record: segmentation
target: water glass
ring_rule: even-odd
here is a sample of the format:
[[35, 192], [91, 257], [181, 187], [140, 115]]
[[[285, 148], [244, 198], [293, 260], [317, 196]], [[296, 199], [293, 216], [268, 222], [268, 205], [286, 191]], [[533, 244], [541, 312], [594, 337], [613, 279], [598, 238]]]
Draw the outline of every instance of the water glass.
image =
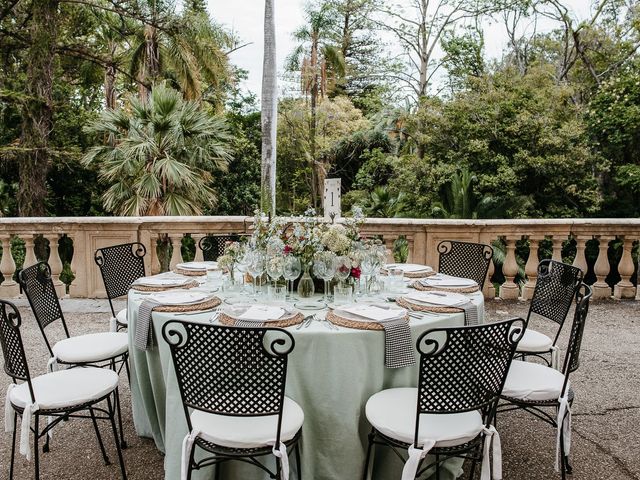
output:
[[336, 285], [334, 288], [334, 304], [337, 306], [347, 305], [353, 303], [353, 290], [351, 285]]
[[404, 273], [402, 269], [391, 269], [388, 273], [387, 286], [389, 293], [401, 293], [404, 289]]
[[223, 273], [222, 269], [215, 267], [216, 268], [207, 269], [207, 282], [211, 284], [214, 287], [219, 288], [222, 283]]
[[279, 285], [276, 284], [272, 285], [268, 285], [267, 291], [268, 293], [268, 302], [273, 304], [282, 305], [286, 303], [286, 296], [287, 290], [285, 285]]

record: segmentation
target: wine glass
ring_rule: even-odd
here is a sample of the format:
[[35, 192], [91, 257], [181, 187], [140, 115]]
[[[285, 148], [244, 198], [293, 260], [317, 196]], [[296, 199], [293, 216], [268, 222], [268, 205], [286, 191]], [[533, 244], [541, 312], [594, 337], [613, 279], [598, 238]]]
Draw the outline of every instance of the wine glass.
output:
[[315, 258], [313, 266], [314, 274], [324, 280], [324, 293], [323, 302], [330, 302], [330, 281], [336, 274], [337, 263], [335, 254], [328, 252], [322, 252]]
[[283, 276], [284, 262], [284, 258], [280, 255], [275, 255], [270, 257], [267, 261], [266, 266], [266, 271], [268, 275], [275, 285], [280, 277]]
[[300, 276], [301, 272], [301, 263], [299, 258], [293, 255], [287, 255], [284, 260], [283, 271], [283, 275], [285, 279], [288, 283], [291, 289], [290, 298], [293, 298], [293, 282]]
[[369, 294], [371, 283], [371, 278], [374, 274], [381, 266], [378, 253], [374, 249], [370, 249], [365, 252], [361, 262], [361, 267], [362, 275], [365, 281], [364, 295], [368, 295]]
[[251, 262], [253, 252], [245, 244], [242, 248], [236, 260], [236, 267], [238, 271], [242, 274], [242, 285], [244, 288], [245, 282], [245, 274], [248, 270]]
[[262, 252], [258, 251], [253, 251], [251, 254], [251, 260], [248, 267], [248, 272], [252, 275], [253, 279], [253, 296], [257, 297], [258, 293], [257, 286], [257, 281], [258, 277], [262, 275], [265, 271], [266, 265], [265, 256]]
[[343, 255], [336, 258], [336, 272], [335, 276], [337, 277], [340, 282], [340, 285], [344, 287], [344, 283], [351, 273], [352, 263], [351, 259], [347, 256]]

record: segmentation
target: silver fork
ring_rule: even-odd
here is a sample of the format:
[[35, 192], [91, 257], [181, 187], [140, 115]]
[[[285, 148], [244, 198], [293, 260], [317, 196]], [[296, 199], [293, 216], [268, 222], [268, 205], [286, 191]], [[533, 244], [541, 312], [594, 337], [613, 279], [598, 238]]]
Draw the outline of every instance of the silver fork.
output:
[[338, 330], [338, 327], [335, 325], [325, 317], [323, 320], [317, 319], [319, 321], [324, 323], [329, 329], [330, 330]]

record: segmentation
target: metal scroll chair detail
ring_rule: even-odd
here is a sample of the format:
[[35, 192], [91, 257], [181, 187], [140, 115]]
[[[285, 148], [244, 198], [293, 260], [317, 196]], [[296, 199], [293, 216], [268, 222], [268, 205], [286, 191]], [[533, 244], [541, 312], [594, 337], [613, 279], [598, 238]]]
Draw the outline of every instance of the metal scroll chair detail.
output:
[[[128, 333], [105, 332], [95, 333], [71, 337], [51, 278], [51, 270], [47, 262], [40, 262], [22, 270], [19, 275], [19, 281], [28, 300], [50, 354], [49, 370], [54, 371], [58, 369], [58, 365], [65, 365], [71, 367], [83, 366], [104, 367], [112, 370], [117, 373], [124, 367], [129, 379], [128, 352]], [[61, 323], [66, 337], [52, 345], [45, 331], [48, 326], [57, 321]], [[120, 430], [122, 448], [126, 448], [126, 444], [123, 431], [119, 395], [116, 394], [116, 405]], [[48, 436], [43, 449], [48, 450], [49, 444]]]
[[[524, 331], [524, 319], [513, 319], [501, 322], [474, 326], [432, 329], [422, 334], [417, 341], [420, 362], [417, 388], [395, 388], [384, 390], [374, 395], [367, 401], [365, 412], [372, 429], [369, 438], [363, 479], [367, 478], [372, 449], [376, 445], [391, 447], [405, 463], [402, 478], [418, 478], [430, 469], [435, 468], [437, 479], [442, 462], [452, 456], [472, 460], [471, 475], [472, 479], [477, 461], [482, 461], [483, 478], [489, 478], [489, 448], [494, 445], [494, 470], [499, 476], [501, 469], [501, 456], [497, 442], [492, 442], [498, 434], [491, 424], [508, 370], [518, 342]], [[425, 465], [426, 454], [434, 455], [435, 460]], [[401, 450], [408, 451], [408, 460], [404, 460]]]
[[[30, 442], [33, 434], [33, 448], [35, 475], [36, 480], [40, 478], [39, 451], [39, 441], [44, 436], [48, 437], [52, 429], [62, 421], [71, 418], [91, 418], [105, 465], [110, 463], [98, 428], [97, 420], [106, 420], [110, 421], [118, 456], [122, 479], [126, 480], [126, 473], [115, 421], [116, 410], [114, 406], [118, 395], [118, 375], [110, 370], [91, 367], [58, 371], [31, 378], [20, 332], [21, 318], [17, 309], [12, 303], [0, 300], [0, 343], [3, 352], [6, 372], [13, 380], [7, 392], [6, 402], [5, 429], [12, 432], [12, 440], [9, 479], [13, 479], [16, 444], [18, 440], [17, 419], [21, 416], [21, 425], [19, 435], [19, 451], [30, 460], [31, 456]], [[48, 422], [42, 429], [41, 422], [43, 417], [48, 417]]]
[[224, 254], [226, 244], [229, 242], [239, 241], [244, 235], [232, 233], [233, 234], [209, 235], [201, 238], [198, 243], [198, 247], [203, 253], [204, 260], [210, 261], [214, 261], [218, 259], [218, 257]]
[[[545, 259], [539, 263], [535, 288], [527, 318], [527, 328], [523, 337], [518, 346], [517, 355], [523, 358], [530, 356], [537, 356], [554, 368], [558, 368], [559, 351], [557, 347], [557, 342], [572, 303], [577, 294], [583, 279], [583, 273], [579, 268], [549, 259]], [[533, 315], [540, 316], [557, 324], [557, 329], [553, 338], [529, 328], [529, 322]], [[551, 355], [550, 361], [546, 356]]]
[[471, 279], [478, 283], [480, 290], [483, 289], [489, 267], [493, 254], [493, 248], [489, 245], [467, 242], [446, 240], [439, 243], [437, 248], [439, 255], [439, 273], [459, 277]]
[[[277, 328], [239, 328], [172, 320], [163, 325], [162, 335], [169, 345], [188, 427], [188, 432], [183, 442], [182, 461], [182, 480], [190, 480], [192, 471], [216, 465], [216, 478], [220, 478], [220, 464], [234, 460], [251, 464], [264, 471], [272, 478], [283, 480], [288, 478], [289, 465], [287, 449], [293, 447], [298, 474], [300, 470], [300, 455], [298, 443], [305, 414], [297, 403], [285, 396], [288, 356], [294, 348], [294, 340], [290, 333]], [[257, 459], [272, 454], [276, 457], [276, 468], [273, 472]], [[204, 455], [195, 457], [196, 449], [200, 449]]]
[[146, 255], [146, 249], [143, 244], [135, 242], [96, 249], [94, 260], [100, 270], [112, 314], [112, 330], [116, 331], [126, 328], [128, 324], [126, 313], [126, 309], [120, 311], [116, 314], [113, 305], [112, 299], [127, 295], [132, 283], [137, 279], [145, 276], [144, 256]]
[[582, 339], [592, 291], [590, 286], [583, 284], [579, 287], [576, 297], [576, 306], [566, 354], [561, 371], [536, 363], [513, 360], [501, 397], [507, 402], [499, 406], [498, 411], [524, 410], [551, 425], [557, 429], [555, 470], [561, 473], [563, 479], [573, 470], [569, 463], [571, 419], [571, 408], [574, 398], [574, 393], [570, 386], [569, 375], [578, 369]]

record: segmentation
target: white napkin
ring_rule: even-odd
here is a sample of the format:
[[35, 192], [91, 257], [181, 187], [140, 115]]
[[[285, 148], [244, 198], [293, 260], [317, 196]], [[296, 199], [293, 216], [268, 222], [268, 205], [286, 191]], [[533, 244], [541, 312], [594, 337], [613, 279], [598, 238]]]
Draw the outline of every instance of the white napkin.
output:
[[285, 314], [285, 310], [279, 307], [268, 306], [260, 305], [253, 305], [237, 318], [240, 320], [259, 321], [266, 321], [270, 320], [279, 319]]
[[439, 274], [434, 276], [426, 278], [421, 280], [421, 283], [426, 286], [443, 287], [469, 287], [479, 285], [474, 280], [460, 277], [456, 277], [442, 274]]
[[201, 262], [193, 261], [194, 262], [190, 262], [180, 263], [175, 266], [178, 268], [190, 270], [206, 270], [209, 265], [205, 262]]
[[207, 298], [207, 294], [202, 292], [184, 291], [177, 290], [175, 291], [158, 292], [149, 296], [150, 299], [161, 304], [168, 305], [181, 305], [201, 302]]
[[397, 269], [401, 270], [406, 273], [427, 272], [432, 271], [431, 267], [425, 265], [413, 264], [390, 264], [385, 267], [389, 270], [392, 269]]
[[188, 278], [183, 277], [171, 276], [161, 275], [163, 276], [157, 276], [145, 277], [135, 280], [132, 285], [153, 286], [170, 286], [183, 285], [188, 283], [193, 280]]
[[415, 291], [405, 295], [408, 299], [416, 302], [434, 305], [451, 307], [454, 306], [458, 306], [468, 302], [468, 298], [456, 293], [452, 293], [421, 291]]
[[403, 315], [403, 311], [398, 309], [387, 309], [378, 307], [374, 305], [357, 305], [345, 308], [343, 310], [349, 313], [362, 317], [377, 321], [382, 321], [396, 319]]

